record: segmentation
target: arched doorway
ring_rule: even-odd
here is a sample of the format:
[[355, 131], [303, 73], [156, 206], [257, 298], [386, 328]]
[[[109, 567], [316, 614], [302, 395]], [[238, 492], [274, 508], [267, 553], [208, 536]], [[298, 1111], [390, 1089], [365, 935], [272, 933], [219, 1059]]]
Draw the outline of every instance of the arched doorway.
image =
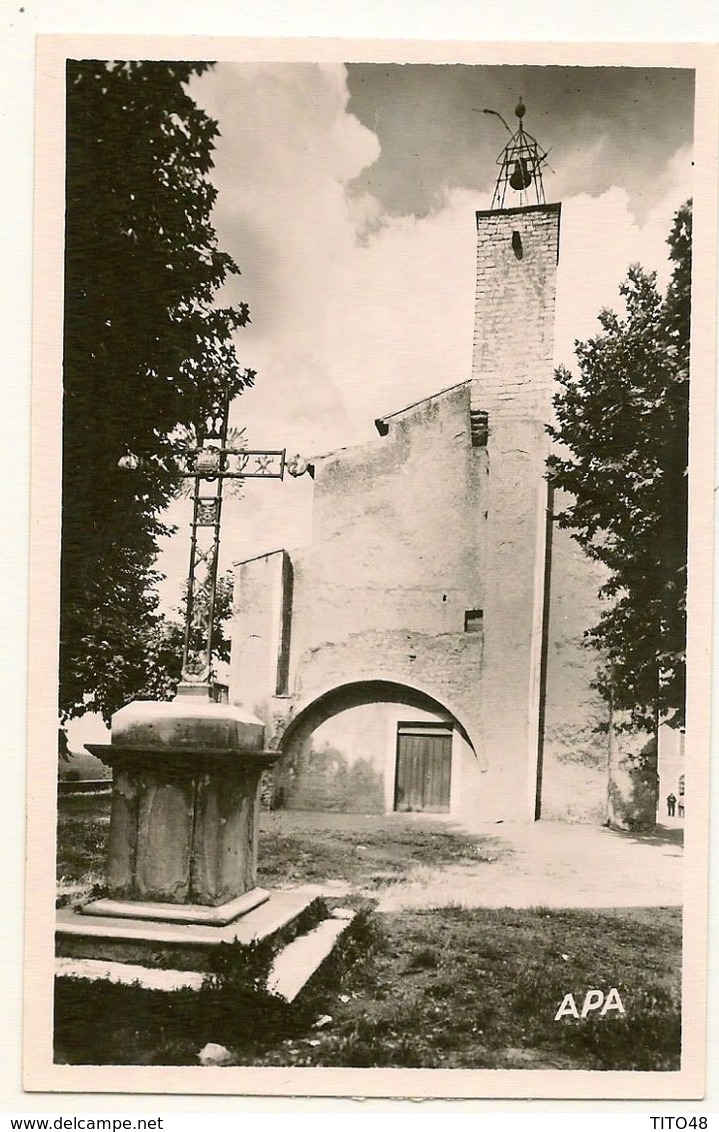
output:
[[433, 813], [454, 811], [467, 770], [476, 774], [476, 758], [466, 730], [452, 710], [428, 693], [392, 680], [358, 680], [326, 691], [301, 709], [286, 730], [281, 745], [282, 757], [275, 774], [274, 805], [285, 808], [369, 813], [388, 812], [392, 810]]

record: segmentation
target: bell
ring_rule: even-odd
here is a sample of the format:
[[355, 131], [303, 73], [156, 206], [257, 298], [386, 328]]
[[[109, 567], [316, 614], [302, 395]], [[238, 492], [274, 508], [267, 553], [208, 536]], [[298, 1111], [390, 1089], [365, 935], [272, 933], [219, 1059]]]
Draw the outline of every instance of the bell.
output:
[[528, 169], [525, 158], [515, 161], [514, 170], [510, 177], [509, 182], [510, 186], [516, 191], [520, 191], [528, 188], [532, 180], [532, 176]]

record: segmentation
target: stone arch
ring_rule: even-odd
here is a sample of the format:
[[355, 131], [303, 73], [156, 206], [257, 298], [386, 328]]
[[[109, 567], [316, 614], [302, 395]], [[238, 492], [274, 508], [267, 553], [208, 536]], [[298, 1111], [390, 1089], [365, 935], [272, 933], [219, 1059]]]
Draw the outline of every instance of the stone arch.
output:
[[[282, 754], [275, 778], [275, 804], [308, 808], [350, 810], [355, 804], [360, 811], [385, 811], [393, 808], [395, 764], [398, 757], [398, 723], [420, 720], [419, 726], [446, 725], [452, 737], [452, 764], [458, 773], [459, 749], [465, 761], [470, 758], [476, 771], [481, 769], [469, 730], [454, 707], [426, 689], [411, 685], [402, 679], [359, 677], [321, 690], [298, 705], [277, 744]], [[336, 741], [336, 733], [349, 724], [347, 747]], [[372, 754], [357, 749], [357, 739], [364, 736]], [[326, 740], [315, 748], [312, 740], [323, 735]], [[337, 725], [333, 742], [331, 722], [335, 719]], [[365, 732], [363, 724], [370, 724]]]
[[316, 726], [349, 707], [364, 703], [397, 701], [398, 696], [407, 698], [398, 702], [406, 702], [408, 706], [432, 706], [450, 715], [476, 756], [477, 750], [469, 729], [463, 722], [459, 711], [446, 697], [437, 695], [421, 684], [409, 684], [405, 679], [389, 677], [372, 678], [358, 677], [325, 688], [299, 702], [279, 741], [279, 748], [284, 754], [288, 744], [294, 741], [298, 730], [316, 720], [312, 725]]

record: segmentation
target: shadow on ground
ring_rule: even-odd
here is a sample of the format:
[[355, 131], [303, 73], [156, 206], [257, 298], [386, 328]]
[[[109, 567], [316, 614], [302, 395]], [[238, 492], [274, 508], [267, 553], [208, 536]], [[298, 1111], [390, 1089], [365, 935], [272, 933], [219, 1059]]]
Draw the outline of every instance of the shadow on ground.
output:
[[617, 830], [609, 830], [614, 834], [623, 839], [645, 845], [672, 845], [682, 849], [684, 844], [684, 826], [670, 826], [657, 823], [654, 830], [642, 833], [633, 833]]

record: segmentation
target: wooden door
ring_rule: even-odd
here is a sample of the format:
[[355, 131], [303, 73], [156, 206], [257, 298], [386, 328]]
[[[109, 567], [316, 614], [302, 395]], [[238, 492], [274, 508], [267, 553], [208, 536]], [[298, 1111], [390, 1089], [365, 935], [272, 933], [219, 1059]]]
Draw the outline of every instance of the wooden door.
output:
[[425, 727], [401, 724], [398, 730], [395, 796], [395, 811], [448, 812], [450, 803], [452, 731], [450, 727]]

